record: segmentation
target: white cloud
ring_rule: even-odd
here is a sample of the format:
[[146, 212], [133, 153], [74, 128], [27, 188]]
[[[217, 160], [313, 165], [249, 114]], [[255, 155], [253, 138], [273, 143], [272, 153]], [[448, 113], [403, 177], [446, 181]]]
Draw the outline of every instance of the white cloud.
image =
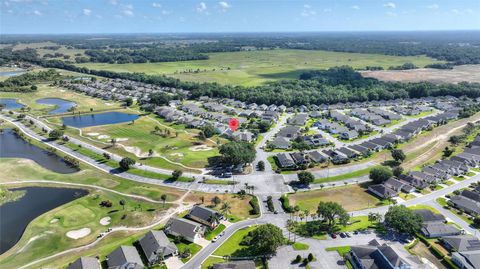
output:
[[134, 16], [134, 15], [133, 11], [129, 9], [126, 9], [122, 11], [123, 14], [130, 17], [133, 16]]
[[90, 16], [92, 12], [90, 9], [83, 9], [82, 12], [85, 16]]
[[433, 4], [428, 6], [427, 7], [427, 8], [432, 9], [439, 9], [439, 5], [437, 4]]
[[109, 0], [109, 2], [108, 0], [109, 4], [113, 5], [117, 5], [118, 3], [118, 1], [116, 0]]
[[42, 16], [43, 14], [43, 13], [37, 10], [35, 10], [34, 9], [33, 14], [37, 16]]
[[306, 4], [302, 7], [304, 7], [301, 13], [301, 16], [305, 17], [314, 16], [316, 15], [316, 11], [311, 9], [311, 6]]
[[152, 7], [156, 8], [160, 8], [163, 6], [159, 3], [153, 2], [152, 5]]
[[201, 13], [207, 10], [207, 5], [203, 2], [201, 2], [197, 5], [196, 10], [197, 12]]
[[396, 4], [392, 2], [389, 2], [385, 4], [382, 6], [389, 8], [394, 8], [392, 9], [396, 8]]
[[225, 12], [226, 11], [230, 8], [231, 8], [231, 4], [230, 6], [227, 2], [223, 1], [220, 1], [222, 2], [218, 2], [218, 3], [220, 7], [221, 11]]
[[354, 5], [350, 7], [353, 9], [358, 10], [361, 8], [357, 5]]

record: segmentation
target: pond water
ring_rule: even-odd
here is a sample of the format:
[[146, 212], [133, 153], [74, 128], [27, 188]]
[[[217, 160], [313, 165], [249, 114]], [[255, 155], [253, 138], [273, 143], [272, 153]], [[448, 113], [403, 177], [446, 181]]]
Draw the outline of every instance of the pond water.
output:
[[20, 75], [26, 72], [24, 71], [26, 70], [14, 70], [12, 71], [2, 71], [0, 72], [0, 76], [8, 77]]
[[25, 190], [26, 192], [23, 197], [15, 201], [4, 204], [0, 206], [0, 254], [5, 252], [16, 244], [20, 239], [25, 229], [30, 222], [42, 214], [71, 201], [86, 195], [88, 191], [81, 189], [62, 188], [40, 187], [26, 187], [24, 188], [12, 189], [13, 191], [18, 190]]
[[120, 112], [104, 112], [106, 113], [84, 115], [76, 116], [63, 117], [62, 120], [64, 124], [78, 128], [81, 128], [95, 126], [120, 123], [127, 122], [138, 119], [140, 117], [136, 114], [132, 114]]
[[27, 142], [15, 134], [12, 129], [3, 129], [3, 132], [0, 133], [0, 157], [13, 158], [24, 158], [29, 159], [34, 161], [43, 167], [50, 170], [55, 172], [64, 174], [77, 172], [79, 169], [72, 167], [63, 161], [63, 159], [56, 155], [48, 152], [42, 149]]
[[48, 114], [57, 114], [64, 113], [68, 112], [70, 108], [76, 106], [76, 103], [74, 102], [58, 98], [45, 98], [37, 100], [36, 99], [36, 103], [41, 104], [52, 105], [56, 108], [48, 112]]
[[24, 105], [20, 103], [18, 103], [17, 99], [13, 98], [0, 98], [0, 104], [3, 104], [5, 107], [5, 109], [12, 110], [19, 109], [23, 107], [24, 107]]

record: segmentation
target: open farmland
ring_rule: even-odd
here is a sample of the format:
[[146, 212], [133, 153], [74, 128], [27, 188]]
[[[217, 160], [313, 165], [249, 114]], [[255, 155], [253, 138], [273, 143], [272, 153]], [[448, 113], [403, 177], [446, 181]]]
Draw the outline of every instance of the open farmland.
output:
[[428, 81], [435, 83], [457, 83], [465, 81], [470, 82], [480, 82], [480, 65], [462, 65], [460, 66], [456, 66], [451, 70], [424, 68], [409, 70], [396, 70], [374, 71], [361, 71], [362, 75], [366, 77], [372, 77], [380, 80], [389, 81], [411, 82]]
[[385, 68], [396, 66], [409, 62], [422, 67], [430, 63], [440, 62], [425, 56], [391, 56], [376, 54], [346, 53], [325, 51], [303, 50], [293, 50], [279, 49], [277, 50], [247, 51], [237, 52], [210, 53], [208, 60], [185, 61], [156, 63], [122, 64], [87, 63], [77, 65], [93, 69], [123, 72], [140, 72], [148, 74], [164, 74], [178, 78], [182, 80], [201, 82], [218, 82], [224, 84], [231, 84], [249, 86], [258, 85], [267, 81], [297, 78], [302, 71], [313, 69], [325, 69], [336, 66], [349, 65], [355, 68], [364, 68], [368, 66], [381, 66]]

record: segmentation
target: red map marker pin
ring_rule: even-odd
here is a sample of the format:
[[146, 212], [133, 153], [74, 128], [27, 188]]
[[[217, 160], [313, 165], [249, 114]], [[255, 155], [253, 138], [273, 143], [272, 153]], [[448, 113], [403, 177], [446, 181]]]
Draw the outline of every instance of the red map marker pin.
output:
[[236, 131], [239, 125], [239, 123], [237, 119], [236, 118], [232, 118], [231, 120], [230, 118], [229, 125], [230, 129], [234, 132]]

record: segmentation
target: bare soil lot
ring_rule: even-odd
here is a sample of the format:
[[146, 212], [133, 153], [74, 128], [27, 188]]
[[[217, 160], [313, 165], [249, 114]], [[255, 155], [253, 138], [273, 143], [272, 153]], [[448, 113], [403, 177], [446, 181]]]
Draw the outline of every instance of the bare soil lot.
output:
[[460, 66], [455, 66], [454, 69], [447, 70], [424, 68], [409, 70], [395, 70], [373, 71], [361, 71], [363, 76], [376, 78], [380, 80], [387, 81], [416, 82], [423, 81], [428, 81], [436, 83], [457, 83], [465, 81], [470, 82], [480, 82], [480, 65], [464, 65]]

